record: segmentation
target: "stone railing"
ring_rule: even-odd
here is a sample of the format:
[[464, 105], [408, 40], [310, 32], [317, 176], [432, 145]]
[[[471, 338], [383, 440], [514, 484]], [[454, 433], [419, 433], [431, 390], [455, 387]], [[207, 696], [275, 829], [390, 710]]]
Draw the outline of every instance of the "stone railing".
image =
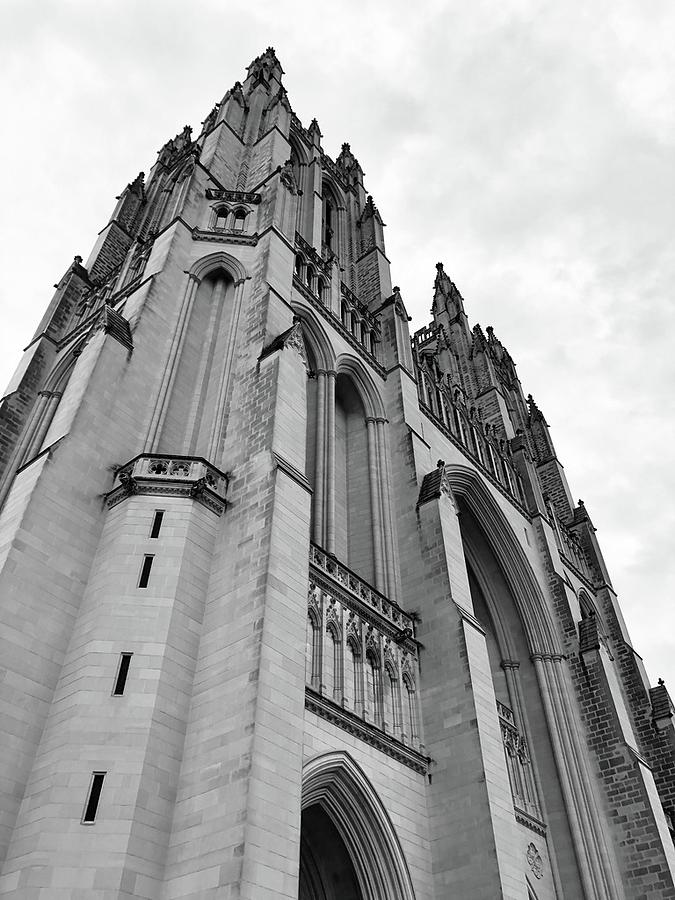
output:
[[538, 802], [532, 767], [526, 740], [519, 730], [515, 723], [513, 712], [510, 708], [497, 701], [497, 708], [514, 806], [541, 824], [541, 813]]
[[222, 472], [202, 458], [196, 457], [155, 454], [142, 454], [115, 470], [115, 487], [106, 496], [109, 509], [130, 495], [147, 494], [190, 497], [200, 502], [219, 515], [223, 512], [227, 504], [225, 497], [229, 482], [229, 474]]
[[330, 279], [330, 270], [328, 262], [296, 231], [295, 238], [295, 244], [296, 250], [300, 251], [307, 262], [312, 263], [318, 270], [324, 274], [327, 279]]
[[317, 569], [325, 574], [329, 579], [363, 604], [376, 612], [400, 632], [409, 632], [409, 638], [414, 635], [414, 625], [412, 617], [408, 615], [395, 603], [389, 600], [334, 557], [323, 550], [315, 544], [310, 544], [310, 564]]
[[310, 560], [306, 652], [306, 707], [312, 712], [419, 772], [427, 773], [429, 761], [425, 756], [421, 737], [418, 698], [419, 677], [418, 646], [413, 636], [413, 619], [336, 559], [315, 545], [310, 544]]

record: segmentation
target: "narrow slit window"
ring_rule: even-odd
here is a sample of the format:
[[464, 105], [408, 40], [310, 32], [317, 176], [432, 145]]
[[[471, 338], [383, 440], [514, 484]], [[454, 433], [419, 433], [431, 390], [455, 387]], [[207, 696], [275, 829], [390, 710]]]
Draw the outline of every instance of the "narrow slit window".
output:
[[95, 820], [101, 793], [104, 779], [106, 774], [105, 772], [93, 772], [88, 796], [84, 812], [82, 819], [82, 823], [87, 824], [93, 824]]
[[138, 586], [140, 588], [146, 588], [148, 584], [154, 557], [153, 555], [146, 555], [144, 558], [141, 570]]
[[155, 539], [159, 537], [164, 515], [164, 510], [156, 510], [154, 514], [150, 536], [150, 538]]
[[113, 696], [122, 696], [124, 692], [129, 670], [132, 653], [122, 653], [120, 659], [117, 675], [113, 691]]

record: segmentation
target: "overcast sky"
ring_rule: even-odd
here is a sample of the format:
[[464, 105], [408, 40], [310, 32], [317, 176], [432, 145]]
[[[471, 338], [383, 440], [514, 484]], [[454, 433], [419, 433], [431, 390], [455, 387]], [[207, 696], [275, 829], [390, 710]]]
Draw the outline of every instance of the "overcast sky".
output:
[[317, 116], [325, 150], [334, 158], [348, 140], [387, 226], [385, 236], [393, 274], [417, 329], [428, 322], [436, 262], [441, 260], [463, 294], [471, 323], [491, 324], [516, 361], [521, 381], [545, 414], [575, 498], [583, 497], [595, 526], [636, 647], [654, 681], [662, 674], [675, 697], [675, 486], [674, 447], [675, 328], [674, 183], [675, 9], [671, 2], [634, 2], [587, 0], [583, 4], [529, 0], [304, 2], [216, 0], [96, 1], [5, 0], [0, 11], [0, 91], [4, 131], [1, 172], [3, 277], [1, 282], [0, 383], [6, 384], [61, 275], [77, 253], [86, 258], [120, 191], [141, 170], [148, 172], [161, 145], [189, 123], [194, 129], [258, 54], [273, 44], [282, 63], [291, 104], [305, 125]]

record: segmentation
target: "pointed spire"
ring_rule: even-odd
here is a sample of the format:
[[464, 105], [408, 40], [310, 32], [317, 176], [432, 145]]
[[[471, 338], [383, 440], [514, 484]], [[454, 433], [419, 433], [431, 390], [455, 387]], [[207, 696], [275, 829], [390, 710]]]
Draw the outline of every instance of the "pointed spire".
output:
[[313, 118], [307, 130], [309, 136], [312, 143], [318, 146], [323, 135], [322, 135], [317, 119]]
[[349, 143], [343, 143], [340, 153], [336, 160], [336, 165], [343, 173], [346, 179], [349, 184], [358, 183], [362, 183], [364, 174], [358, 161], [351, 151]]
[[434, 284], [434, 300], [432, 308], [432, 316], [445, 310], [450, 314], [451, 321], [458, 317], [460, 313], [464, 313], [463, 299], [456, 286], [445, 272], [442, 261], [436, 264], [437, 273]]
[[273, 47], [268, 47], [265, 52], [256, 57], [247, 68], [248, 77], [261, 77], [268, 82], [271, 77], [276, 77], [278, 81], [284, 73]]
[[473, 339], [472, 340], [472, 355], [473, 355], [479, 352], [484, 352], [487, 348], [487, 342], [480, 324], [475, 324], [472, 330]]

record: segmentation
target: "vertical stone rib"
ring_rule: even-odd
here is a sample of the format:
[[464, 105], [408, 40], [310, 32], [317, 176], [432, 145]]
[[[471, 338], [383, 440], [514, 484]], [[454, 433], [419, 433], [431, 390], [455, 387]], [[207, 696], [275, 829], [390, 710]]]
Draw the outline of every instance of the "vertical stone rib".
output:
[[563, 726], [569, 733], [570, 757], [577, 772], [580, 784], [580, 797], [586, 819], [589, 824], [594, 843], [598, 868], [607, 892], [607, 897], [618, 898], [623, 896], [621, 884], [617, 881], [612, 851], [606, 840], [606, 827], [600, 817], [595, 799], [593, 784], [588, 771], [588, 760], [587, 751], [582, 738], [576, 710], [572, 707], [568, 685], [565, 683], [562, 658], [558, 657], [551, 661], [552, 675], [556, 682], [562, 710]]
[[222, 445], [225, 428], [225, 422], [233, 362], [245, 284], [243, 279], [234, 284], [233, 308], [226, 348], [221, 384], [217, 402], [214, 427], [209, 448], [209, 460], [218, 460], [220, 466], [219, 451]]
[[152, 452], [156, 447], [166, 415], [169, 400], [176, 375], [177, 363], [182, 347], [190, 316], [200, 281], [196, 276], [189, 274], [188, 280], [176, 327], [161, 381], [157, 400], [143, 447], [143, 452]]
[[324, 517], [325, 497], [325, 464], [326, 434], [326, 373], [323, 369], [317, 372], [317, 399], [315, 461], [315, 477], [313, 501], [314, 505], [313, 540], [323, 548], [325, 539]]
[[331, 553], [335, 553], [335, 397], [336, 371], [327, 372], [326, 393], [326, 469], [324, 481], [325, 487], [325, 515], [326, 519], [325, 530], [325, 549]]
[[208, 326], [208, 334], [204, 335], [204, 343], [202, 347], [192, 404], [188, 420], [189, 429], [183, 440], [184, 452], [189, 455], [209, 455], [203, 446], [200, 436], [201, 424], [207, 397], [208, 384], [213, 376], [213, 365], [220, 329], [225, 297], [225, 282], [221, 275], [213, 284], [210, 299], [210, 316]]
[[588, 866], [589, 856], [576, 806], [573, 788], [550, 688], [542, 655], [533, 655], [533, 662], [538, 681], [552, 745], [553, 752], [560, 780], [560, 784], [568, 817], [568, 821], [577, 858], [579, 874], [587, 900], [600, 900], [603, 894], [598, 894], [595, 885], [595, 879]]
[[388, 597], [397, 602], [399, 593], [397, 585], [395, 551], [393, 536], [393, 522], [390, 487], [391, 480], [387, 439], [386, 419], [378, 418], [376, 422], [378, 442], [380, 494], [382, 499], [382, 514], [385, 560], [388, 585]]
[[376, 420], [371, 417], [366, 418], [367, 432], [369, 481], [371, 508], [371, 522], [375, 587], [384, 594], [388, 594], [388, 583], [383, 564], [382, 540], [383, 532], [380, 491], [380, 481], [381, 469], [378, 463], [378, 445]]

